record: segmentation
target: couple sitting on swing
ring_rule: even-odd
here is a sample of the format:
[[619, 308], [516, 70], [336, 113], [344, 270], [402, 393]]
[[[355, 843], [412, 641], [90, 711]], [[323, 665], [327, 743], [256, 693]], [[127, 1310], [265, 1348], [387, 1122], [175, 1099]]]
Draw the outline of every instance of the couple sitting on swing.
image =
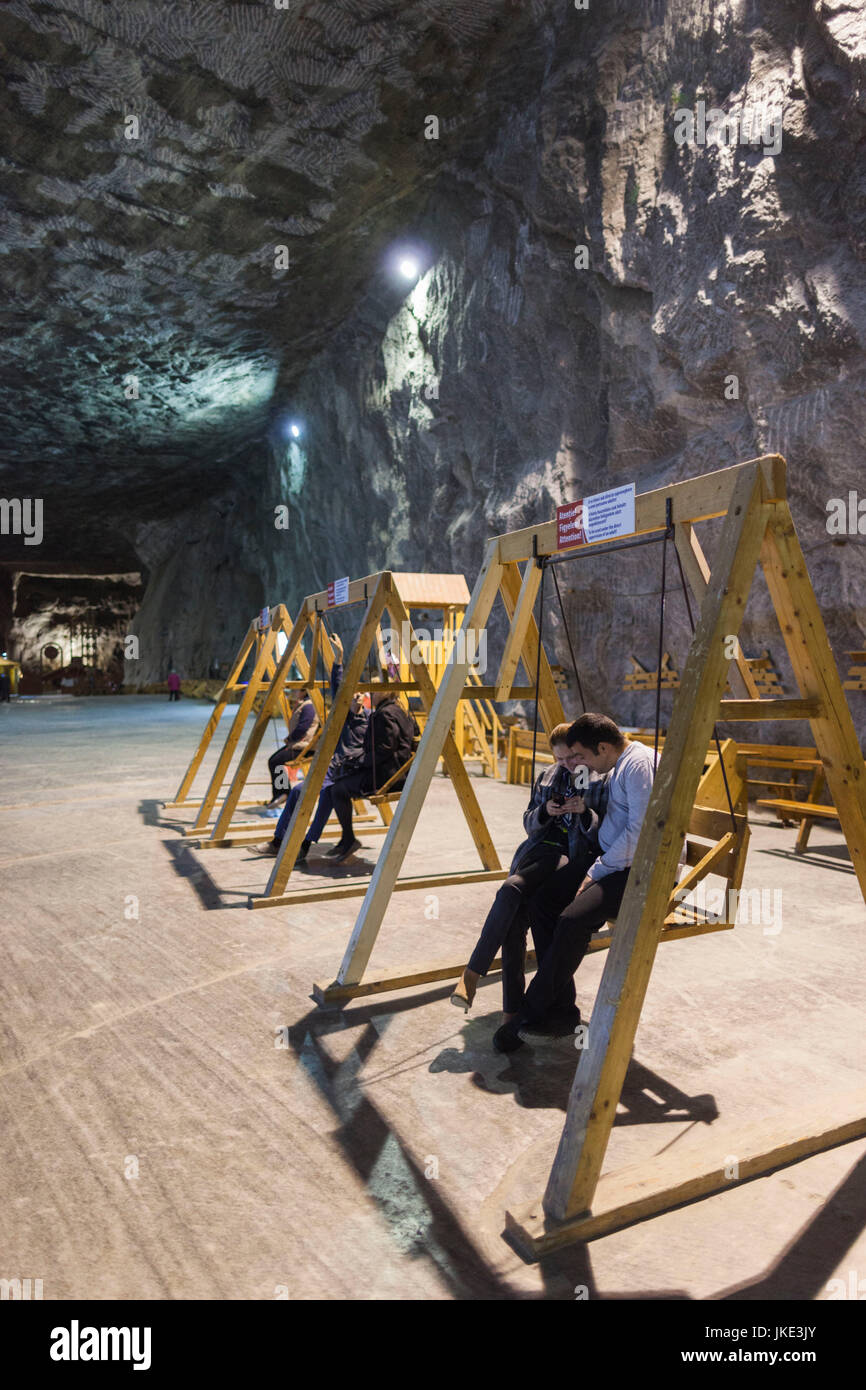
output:
[[[468, 1010], [480, 979], [487, 973], [501, 950], [504, 1022], [492, 1039], [497, 1052], [514, 1052], [527, 1036], [565, 1036], [580, 1023], [573, 978], [595, 931], [618, 913], [655, 775], [653, 752], [642, 744], [629, 741], [613, 720], [603, 714], [585, 713], [570, 724], [557, 724], [549, 738], [555, 762], [537, 777], [523, 821], [528, 837], [515, 853], [508, 877], [498, 891], [472, 955], [450, 1002]], [[532, 931], [539, 965], [527, 989], [524, 981], [527, 927]]]

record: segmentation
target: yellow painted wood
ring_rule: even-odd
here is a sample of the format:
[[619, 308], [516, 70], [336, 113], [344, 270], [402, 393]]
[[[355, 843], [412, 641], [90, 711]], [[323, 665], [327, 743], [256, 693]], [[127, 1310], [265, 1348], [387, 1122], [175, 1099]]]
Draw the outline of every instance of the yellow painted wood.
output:
[[[462, 661], [456, 657], [447, 666], [427, 719], [422, 737], [402, 795], [375, 868], [338, 974], [338, 983], [357, 983], [362, 979], [388, 903], [396, 885], [404, 856], [457, 710], [460, 694], [466, 683], [469, 665], [466, 659], [469, 643], [464, 641]], [[488, 544], [484, 561], [463, 619], [461, 630], [466, 638], [483, 630], [499, 587], [502, 572], [496, 542]]]
[[533, 617], [533, 611], [540, 583], [542, 571], [533, 561], [527, 561], [521, 583], [520, 589], [501, 660], [493, 698], [499, 702], [508, 700], [525, 642], [527, 630]]
[[[528, 1260], [536, 1260], [568, 1244], [593, 1240], [689, 1202], [729, 1190], [812, 1155], [866, 1136], [866, 1093], [861, 1089], [827, 1099], [821, 1098], [769, 1117], [731, 1136], [719, 1135], [716, 1126], [698, 1142], [696, 1138], [641, 1162], [603, 1176], [598, 1183], [591, 1212], [575, 1214], [562, 1222], [546, 1214], [540, 1202], [506, 1214], [506, 1236]], [[728, 1156], [736, 1153], [737, 1169], [733, 1175]]]
[[[737, 483], [743, 472], [757, 465], [761, 475], [761, 497], [765, 503], [785, 498], [785, 460], [779, 455], [769, 455], [636, 496], [635, 535], [664, 530], [666, 523], [666, 500], [671, 497], [673, 505], [673, 520], [678, 525], [683, 522], [694, 522], [725, 516], [728, 512]], [[500, 560], [504, 564], [525, 560], [532, 555], [534, 537], [538, 539], [538, 553], [543, 556], [557, 553], [557, 529], [555, 520], [508, 533], [498, 538]]]
[[832, 802], [836, 807], [860, 886], [866, 899], [866, 768], [817, 600], [787, 503], [776, 508], [765, 542], [761, 561], [801, 697], [816, 700], [821, 712], [811, 722], [812, 736], [821, 758]]
[[680, 855], [710, 737], [727, 677], [724, 638], [738, 633], [767, 523], [767, 511], [761, 501], [765, 481], [759, 464], [738, 468], [719, 542], [717, 558], [670, 721], [669, 729], [597, 998], [587, 1050], [582, 1057], [569, 1100], [565, 1124], [544, 1198], [544, 1209], [559, 1221], [589, 1207], [600, 1173]]

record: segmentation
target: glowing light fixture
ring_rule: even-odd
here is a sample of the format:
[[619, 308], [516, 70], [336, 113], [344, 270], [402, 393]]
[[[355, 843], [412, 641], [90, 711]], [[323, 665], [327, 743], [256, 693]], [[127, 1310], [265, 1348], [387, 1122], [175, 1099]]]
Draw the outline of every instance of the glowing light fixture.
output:
[[412, 257], [408, 256], [400, 260], [398, 268], [401, 275], [408, 280], [413, 280], [417, 278], [419, 271], [419, 266], [417, 260]]

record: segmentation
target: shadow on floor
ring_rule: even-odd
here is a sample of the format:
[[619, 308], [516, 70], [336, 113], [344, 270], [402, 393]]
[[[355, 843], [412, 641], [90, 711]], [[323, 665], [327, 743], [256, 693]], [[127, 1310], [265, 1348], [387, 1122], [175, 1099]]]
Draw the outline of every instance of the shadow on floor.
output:
[[177, 875], [191, 884], [204, 908], [208, 910], [247, 907], [247, 892], [242, 893], [242, 900], [237, 902], [227, 902], [223, 893], [194, 854], [186, 841], [163, 841]]
[[[854, 875], [856, 871], [851, 863], [847, 847], [823, 846], [819, 849], [809, 850], [803, 855], [795, 854], [793, 850], [788, 851], [780, 849], [766, 848], [756, 851], [757, 854], [778, 857], [801, 864], [806, 863], [814, 866]], [[843, 862], [835, 862], [837, 858]]]

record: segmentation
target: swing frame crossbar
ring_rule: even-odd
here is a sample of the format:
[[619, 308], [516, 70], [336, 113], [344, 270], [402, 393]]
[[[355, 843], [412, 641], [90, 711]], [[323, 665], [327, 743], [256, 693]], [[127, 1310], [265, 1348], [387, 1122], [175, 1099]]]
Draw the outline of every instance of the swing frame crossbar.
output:
[[[611, 938], [588, 1035], [569, 1098], [564, 1126], [543, 1198], [527, 1208], [506, 1213], [506, 1235], [525, 1257], [533, 1260], [562, 1245], [592, 1238], [732, 1184], [718, 1164], [718, 1140], [709, 1155], [691, 1154], [685, 1168], [678, 1156], [651, 1160], [636, 1178], [632, 1169], [600, 1176], [677, 870], [711, 733], [718, 720], [809, 719], [861, 890], [866, 898], [866, 769], [787, 501], [786, 464], [781, 455], [768, 455], [636, 496], [634, 538], [675, 525], [674, 546], [699, 612], [627, 886]], [[565, 716], [538, 633], [533, 611], [542, 571], [536, 560], [559, 555], [555, 521], [491, 538], [463, 622], [464, 641], [483, 632], [498, 594], [511, 620], [496, 684], [499, 698], [507, 698], [520, 660], [528, 673], [536, 667], [539, 714], [546, 733]], [[340, 1003], [367, 991], [365, 971], [465, 681], [466, 667], [458, 658], [445, 672], [335, 982], [315, 987], [319, 1001]], [[750, 1140], [741, 1175], [747, 1179], [866, 1133], [866, 1093], [822, 1104], [820, 1114], [780, 1116]], [[754, 575], [760, 567], [766, 580], [799, 691], [795, 699], [760, 698], [737, 640], [735, 658], [728, 657], [730, 638], [738, 636]], [[371, 980], [376, 993], [410, 986], [429, 977], [429, 965]], [[694, 531], [696, 523], [723, 518], [712, 571]], [[602, 543], [589, 543], [580, 553], [601, 553]], [[728, 682], [738, 699], [723, 699]]]
[[[366, 886], [341, 883], [285, 891], [355, 691], [417, 692], [427, 714], [434, 703], [437, 688], [432, 669], [419, 653], [417, 634], [410, 617], [412, 608], [463, 616], [471, 594], [461, 574], [423, 574], [383, 571], [348, 583], [345, 602], [331, 603], [327, 589], [305, 597], [270, 680], [264, 700], [212, 826], [205, 822], [215, 803], [204, 804], [195, 825], [185, 833], [199, 837], [200, 848], [232, 847], [271, 837], [250, 822], [233, 823], [232, 818], [253, 767], [265, 729], [288, 683], [288, 673], [294, 660], [310, 678], [297, 684], [309, 685], [314, 699], [323, 700], [314, 682], [320, 654], [329, 674], [334, 656], [324, 617], [361, 603], [366, 607], [352, 650], [344, 656], [344, 675], [326, 718], [320, 710], [323, 727], [263, 895], [250, 895], [248, 907], [258, 908], [358, 896]], [[483, 869], [471, 877], [481, 881], [505, 876], [479, 807], [454, 734], [450, 732], [440, 752], [473, 834]], [[380, 661], [385, 664], [379, 622], [386, 611], [393, 622], [399, 643], [399, 666], [414, 679], [361, 682], [371, 649], [378, 645]], [[469, 702], [496, 697], [493, 688], [471, 682], [472, 663], [465, 663], [466, 683], [458, 698]], [[450, 643], [445, 670], [450, 662], [458, 627], [449, 621]], [[311, 632], [310, 657], [305, 656], [302, 643]], [[436, 876], [451, 883], [454, 876]]]

